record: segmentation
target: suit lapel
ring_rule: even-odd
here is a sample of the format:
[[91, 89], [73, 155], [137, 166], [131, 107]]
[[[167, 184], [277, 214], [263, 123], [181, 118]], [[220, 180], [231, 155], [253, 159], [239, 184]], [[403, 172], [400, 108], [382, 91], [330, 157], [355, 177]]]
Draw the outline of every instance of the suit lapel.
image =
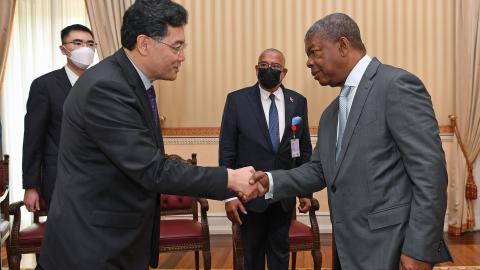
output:
[[261, 101], [260, 91], [257, 83], [256, 85], [251, 88], [251, 91], [249, 97], [250, 103], [252, 110], [253, 111], [257, 122], [260, 128], [259, 130], [263, 135], [268, 145], [268, 148], [273, 151], [272, 143], [270, 137], [266, 120]]
[[338, 96], [334, 102], [334, 105], [327, 116], [326, 122], [325, 126], [318, 127], [320, 132], [320, 128], [325, 129], [327, 145], [326, 149], [327, 149], [326, 155], [327, 155], [327, 169], [329, 177], [327, 177], [327, 181], [333, 181], [333, 177], [335, 172], [335, 161], [336, 145], [337, 135], [338, 113]]
[[122, 68], [125, 77], [134, 90], [134, 92], [139, 100], [141, 105], [143, 109], [144, 117], [147, 121], [149, 128], [153, 131], [154, 137], [158, 147], [164, 152], [163, 139], [161, 136], [161, 129], [156, 127], [148, 98], [145, 87], [140, 77], [135, 68], [126, 55], [123, 49], [119, 49], [114, 55]]
[[65, 94], [65, 98], [69, 93], [69, 92], [72, 87], [71, 83], [69, 79], [65, 70], [65, 67], [61, 69], [59, 69], [55, 76], [56, 78], [56, 82], [60, 88], [61, 89], [62, 89]]
[[293, 96], [292, 96], [290, 91], [287, 90], [282, 87], [283, 94], [284, 94], [285, 116], [285, 129], [283, 134], [282, 137], [279, 148], [285, 147], [285, 144], [289, 144], [289, 142], [288, 142], [291, 137], [288, 135], [290, 134], [291, 120], [294, 116], [295, 107], [297, 103]]
[[[345, 154], [348, 149], [351, 138], [354, 130], [357, 125], [359, 118], [364, 107], [365, 102], [371, 90], [373, 83], [373, 78], [375, 75], [378, 67], [380, 63], [375, 57], [368, 66], [359, 84], [352, 104], [346, 125], [344, 133], [344, 137], [342, 143], [342, 148], [335, 166], [334, 182], [336, 178], [340, 167], [343, 161]], [[337, 118], [338, 116], [338, 108], [337, 110]]]

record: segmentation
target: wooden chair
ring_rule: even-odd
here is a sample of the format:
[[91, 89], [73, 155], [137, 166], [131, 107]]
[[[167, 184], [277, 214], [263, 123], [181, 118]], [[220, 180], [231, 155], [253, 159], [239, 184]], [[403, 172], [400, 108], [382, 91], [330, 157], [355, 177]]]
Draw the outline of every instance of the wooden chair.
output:
[[8, 238], [10, 234], [10, 228], [8, 208], [9, 204], [9, 156], [5, 155], [3, 160], [0, 161], [0, 246], [3, 246], [3, 244]]
[[35, 212], [34, 213], [34, 222], [29, 226], [21, 230], [20, 231], [21, 219], [21, 207], [24, 206], [24, 202], [20, 201], [13, 203], [9, 206], [9, 214], [13, 216], [13, 223], [11, 231], [10, 239], [7, 244], [7, 254], [9, 269], [14, 270], [19, 270], [22, 254], [35, 253], [38, 261], [45, 228], [45, 222], [40, 222], [40, 217], [47, 216], [47, 208], [44, 200], [40, 198], [40, 210]]
[[[211, 269], [211, 264], [210, 241], [207, 214], [209, 206], [207, 200], [202, 198], [197, 198], [186, 196], [181, 196], [161, 194], [160, 203], [162, 220], [160, 222], [160, 235], [159, 248], [160, 252], [195, 251], [195, 266], [197, 270], [199, 269], [199, 251], [202, 251], [204, 265], [204, 269]], [[187, 160], [182, 159], [180, 156], [173, 154], [166, 156], [170, 159], [197, 165], [196, 155], [194, 152], [191, 159]], [[173, 215], [188, 215], [192, 215], [192, 219], [174, 219], [165, 217]], [[198, 208], [197, 203], [200, 205], [201, 215], [200, 222], [198, 219]]]
[[[319, 208], [319, 202], [314, 198], [311, 199], [312, 205], [309, 211], [310, 227], [300, 222], [296, 218], [296, 210], [293, 211], [292, 219], [289, 231], [290, 251], [292, 254], [292, 265], [291, 269], [296, 270], [296, 255], [297, 251], [301, 251], [310, 250], [313, 258], [314, 266], [314, 270], [321, 270], [322, 258], [320, 250], [320, 237], [318, 225], [315, 213]], [[233, 250], [234, 256], [233, 261], [235, 270], [244, 270], [243, 247], [241, 242], [240, 225], [236, 224], [232, 224], [232, 234]]]

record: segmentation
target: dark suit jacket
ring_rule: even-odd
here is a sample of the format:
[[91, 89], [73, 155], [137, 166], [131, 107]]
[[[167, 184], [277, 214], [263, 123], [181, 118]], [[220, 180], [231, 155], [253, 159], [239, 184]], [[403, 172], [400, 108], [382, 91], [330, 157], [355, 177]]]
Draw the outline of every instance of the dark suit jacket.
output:
[[342, 269], [364, 269], [373, 270], [398, 269], [401, 252], [419, 260], [437, 263], [452, 259], [442, 237], [447, 198], [447, 174], [444, 155], [438, 127], [430, 97], [422, 82], [411, 73], [394, 67], [382, 64], [374, 58], [366, 70], [357, 89], [346, 125], [341, 151], [335, 163], [335, 150], [337, 129], [338, 97], [327, 107], [320, 120], [317, 145], [313, 153], [311, 162], [290, 171], [272, 172], [274, 183], [274, 200], [289, 196], [293, 193], [311, 192], [327, 187], [331, 218], [336, 245]]
[[122, 48], [114, 54], [86, 71], [72, 89], [65, 103], [59, 154], [57, 181], [51, 204], [39, 262], [46, 270], [65, 269], [117, 269], [146, 270], [149, 264], [156, 267], [158, 259], [159, 221], [159, 193], [199, 196], [216, 199], [223, 199], [227, 183], [227, 173], [225, 168], [202, 168], [165, 159], [160, 129], [155, 126], [145, 88], [138, 74]]
[[[257, 170], [268, 171], [276, 169], [289, 169], [301, 165], [309, 160], [312, 152], [308, 121], [307, 102], [306, 98], [294, 91], [282, 87], [285, 106], [285, 130], [278, 149], [277, 153], [274, 152], [269, 133], [267, 123], [261, 101], [259, 86], [258, 83], [252, 86], [232, 92], [227, 97], [222, 120], [219, 149], [219, 165], [231, 168], [239, 168], [252, 165]], [[302, 117], [302, 122], [297, 126], [296, 137], [300, 142], [300, 149], [301, 155], [294, 161], [291, 156], [290, 138], [292, 140], [291, 119], [296, 116]], [[283, 210], [290, 213], [295, 204], [295, 198], [293, 193], [289, 198], [282, 200]], [[246, 208], [255, 211], [255, 203], [247, 203]], [[229, 198], [235, 195], [229, 194]], [[258, 200], [264, 200], [264, 198], [259, 198]]]
[[27, 112], [25, 116], [25, 123], [23, 147], [23, 189], [34, 188], [39, 189], [41, 196], [49, 202], [54, 188], [57, 170], [57, 161], [63, 106], [65, 100], [72, 86], [68, 78], [64, 67], [46, 74], [36, 79], [32, 82], [27, 103]]

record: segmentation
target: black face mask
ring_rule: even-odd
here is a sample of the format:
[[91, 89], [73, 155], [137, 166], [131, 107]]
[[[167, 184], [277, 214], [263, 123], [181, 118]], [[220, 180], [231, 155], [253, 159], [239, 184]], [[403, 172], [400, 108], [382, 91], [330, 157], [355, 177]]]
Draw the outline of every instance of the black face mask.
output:
[[269, 67], [270, 68], [264, 69], [266, 68], [259, 68], [258, 71], [258, 80], [262, 87], [266, 88], [267, 89], [271, 89], [278, 85], [280, 82], [280, 76], [281, 72], [280, 70], [276, 70]]

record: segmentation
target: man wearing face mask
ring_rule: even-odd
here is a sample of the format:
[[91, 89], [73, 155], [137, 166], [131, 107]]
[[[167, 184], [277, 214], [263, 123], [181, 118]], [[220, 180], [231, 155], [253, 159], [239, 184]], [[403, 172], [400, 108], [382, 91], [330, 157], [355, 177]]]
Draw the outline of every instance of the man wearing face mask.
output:
[[[299, 166], [309, 160], [312, 150], [308, 125], [307, 102], [304, 96], [285, 88], [281, 83], [287, 72], [283, 53], [270, 47], [260, 54], [256, 68], [258, 83], [254, 85], [231, 93], [227, 96], [221, 127], [219, 150], [219, 165], [234, 169], [252, 165], [257, 171], [261, 168], [278, 169], [288, 169]], [[233, 195], [231, 194], [225, 198], [225, 208], [229, 219], [234, 223], [241, 224], [241, 234], [244, 253], [244, 261], [245, 269], [256, 270], [265, 269], [265, 254], [269, 269], [288, 269], [289, 255], [289, 243], [288, 234], [291, 218], [295, 205], [295, 196], [269, 205], [261, 198], [256, 199], [244, 205]], [[300, 212], [304, 213], [308, 211], [311, 205], [310, 198], [300, 198]], [[303, 119], [300, 124], [296, 125], [296, 132], [292, 131], [291, 119], [299, 115]], [[299, 151], [292, 151], [292, 141], [297, 143]]]
[[27, 103], [27, 112], [25, 116], [25, 124], [23, 148], [23, 188], [25, 189], [24, 202], [28, 211], [34, 212], [40, 209], [40, 198], [44, 199], [48, 208], [54, 187], [57, 171], [57, 160], [63, 108], [64, 101], [73, 85], [86, 69], [92, 63], [96, 46], [91, 30], [83, 25], [75, 24], [65, 27], [61, 32], [62, 45], [58, 46], [60, 50], [67, 58], [67, 63], [64, 67], [41, 76], [32, 82]]

